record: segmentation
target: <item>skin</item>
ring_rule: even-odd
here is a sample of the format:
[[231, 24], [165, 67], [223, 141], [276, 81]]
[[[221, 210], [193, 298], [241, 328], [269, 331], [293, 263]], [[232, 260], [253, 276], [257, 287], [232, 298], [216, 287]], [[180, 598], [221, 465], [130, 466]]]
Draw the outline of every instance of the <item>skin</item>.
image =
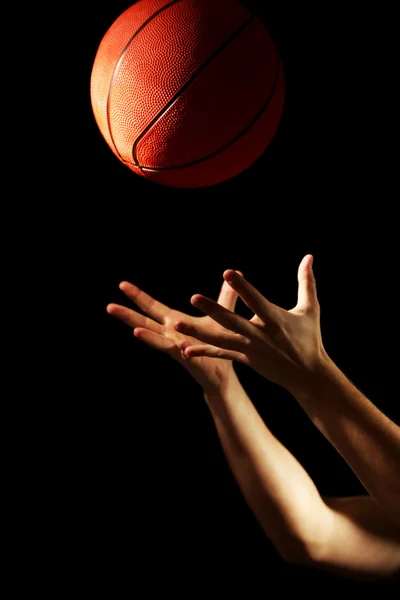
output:
[[[174, 310], [155, 300], [139, 288], [128, 282], [122, 282], [119, 287], [132, 302], [148, 316], [143, 315], [127, 307], [115, 304], [109, 304], [106, 311], [131, 327], [136, 338], [144, 342], [151, 347], [167, 354], [183, 366], [206, 393], [211, 393], [221, 390], [229, 379], [229, 375], [233, 371], [232, 362], [221, 359], [217, 360], [202, 356], [198, 358], [189, 360], [184, 352], [185, 346], [197, 343], [195, 339], [177, 332], [174, 327], [175, 323], [183, 319], [190, 326], [221, 334], [224, 328], [217, 323], [209, 316], [195, 317]], [[218, 300], [219, 305], [234, 312], [238, 296], [236, 292], [224, 281]]]
[[[226, 270], [218, 302], [197, 294], [190, 301], [207, 316], [195, 317], [170, 309], [127, 281], [120, 283], [120, 289], [144, 314], [117, 304], [108, 305], [107, 312], [127, 324], [138, 339], [178, 361], [201, 387], [229, 466], [250, 508], [266, 534], [284, 560], [333, 572], [345, 577], [389, 582], [400, 574], [399, 474], [400, 430], [350, 383], [328, 357], [323, 346], [319, 322], [320, 313], [312, 267], [312, 257], [307, 255], [298, 269], [298, 303], [293, 310], [287, 311], [269, 302], [238, 271]], [[258, 413], [239, 381], [233, 366], [234, 361], [245, 363], [263, 376], [289, 390], [314, 422], [350, 465], [370, 494], [351, 498], [322, 498], [309, 476], [293, 455], [276, 439]], [[255, 314], [249, 321], [234, 313], [238, 295]], [[343, 419], [336, 418], [339, 410]]]
[[298, 301], [296, 307], [288, 311], [271, 303], [242, 276], [231, 270], [225, 271], [224, 278], [255, 314], [252, 319], [247, 320], [220, 306], [212, 300], [200, 295], [193, 296], [191, 301], [194, 306], [207, 314], [225, 328], [225, 332], [206, 331], [199, 326], [179, 321], [174, 325], [176, 329], [209, 344], [185, 346], [185, 354], [190, 357], [209, 356], [239, 361], [251, 367], [265, 378], [282, 386], [291, 392], [314, 423], [345, 459], [368, 491], [394, 519], [400, 523], [400, 428], [385, 415], [349, 381], [328, 356], [323, 345], [320, 324], [320, 308], [317, 296], [316, 283], [312, 268], [313, 256], [306, 255], [298, 268]]

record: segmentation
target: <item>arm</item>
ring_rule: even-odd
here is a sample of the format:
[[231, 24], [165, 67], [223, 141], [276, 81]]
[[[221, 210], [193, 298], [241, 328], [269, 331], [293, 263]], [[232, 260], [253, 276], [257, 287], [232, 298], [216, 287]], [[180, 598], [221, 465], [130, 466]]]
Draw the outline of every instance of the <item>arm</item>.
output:
[[226, 459], [237, 483], [247, 503], [261, 526], [281, 556], [291, 562], [298, 562], [305, 552], [305, 547], [316, 541], [316, 537], [320, 527], [321, 516], [324, 511], [324, 504], [312, 480], [295, 458], [276, 438], [267, 427], [243, 388], [234, 372], [223, 392], [204, 395], [214, 421]]
[[352, 469], [366, 489], [385, 510], [400, 523], [400, 428], [383, 413], [353, 385], [327, 356], [317, 376], [305, 386], [294, 392], [296, 399], [317, 427], [340, 453]]
[[383, 583], [390, 583], [400, 581], [400, 527], [370, 495], [344, 498], [323, 498], [327, 509], [325, 525], [325, 542], [317, 548], [311, 549], [305, 563], [319, 569], [362, 580], [379, 581]]
[[[345, 559], [345, 570], [357, 577], [361, 573], [380, 578], [388, 576], [399, 568], [399, 537], [395, 525], [376, 503], [370, 502], [370, 513], [362, 512], [364, 521], [359, 517], [358, 500], [349, 505], [341, 503], [339, 507], [322, 501], [312, 481], [298, 462], [269, 431], [252, 404], [239, 382], [230, 360], [225, 358], [188, 357], [186, 352], [198, 341], [175, 332], [174, 323], [184, 321], [203, 335], [225, 335], [225, 330], [209, 317], [191, 317], [165, 306], [132, 284], [125, 282], [119, 286], [125, 295], [141, 309], [147, 316], [120, 305], [112, 304], [107, 307], [107, 311], [133, 329], [136, 337], [151, 347], [168, 355], [180, 363], [202, 388], [230, 467], [250, 507], [281, 556], [290, 561], [327, 569], [342, 568]], [[224, 282], [217, 304], [230, 311], [234, 310], [237, 294]], [[368, 528], [376, 514], [373, 535]], [[347, 554], [343, 551], [343, 538], [346, 542]], [[370, 560], [377, 554], [377, 561]]]
[[185, 323], [179, 324], [179, 330], [190, 334], [209, 345], [199, 345], [186, 348], [186, 356], [207, 356], [235, 360], [251, 367], [264, 377], [284, 387], [292, 393], [319, 429], [331, 442], [347, 462], [367, 490], [393, 518], [400, 522], [400, 428], [387, 417], [350, 383], [328, 357], [323, 345], [320, 327], [320, 308], [316, 291], [316, 284], [312, 268], [312, 255], [307, 255], [301, 263], [298, 272], [298, 303], [294, 309], [287, 311], [271, 303], [242, 276], [230, 270], [224, 273], [225, 279], [255, 314], [250, 321], [218, 306], [212, 300], [200, 295], [192, 296], [192, 303], [225, 328], [225, 333], [205, 331]]
[[227, 461], [248, 505], [266, 534], [284, 560], [358, 579], [386, 581], [400, 573], [400, 528], [371, 497], [322, 499], [312, 480], [295, 458], [272, 434], [248, 397], [234, 373], [223, 392], [204, 395], [211, 412]]

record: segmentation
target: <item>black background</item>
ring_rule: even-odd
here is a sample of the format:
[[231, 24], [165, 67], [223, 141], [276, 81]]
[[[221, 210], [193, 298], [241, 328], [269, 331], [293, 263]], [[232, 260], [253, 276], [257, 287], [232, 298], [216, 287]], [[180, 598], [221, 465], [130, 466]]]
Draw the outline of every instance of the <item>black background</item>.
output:
[[[272, 581], [284, 586], [294, 583], [324, 589], [328, 586], [363, 588], [363, 584], [284, 563], [259, 527], [239, 491], [223, 455], [213, 423], [198, 386], [178, 364], [135, 339], [128, 328], [105, 313], [107, 303], [126, 301], [117, 284], [122, 280], [131, 281], [165, 304], [195, 314], [188, 300], [194, 292], [217, 297], [225, 268], [239, 269], [270, 300], [288, 309], [296, 303], [298, 263], [307, 252], [314, 255], [325, 348], [342, 369], [378, 406], [398, 422], [393, 367], [388, 346], [394, 321], [396, 266], [396, 181], [391, 155], [394, 109], [395, 61], [388, 28], [394, 16], [372, 5], [358, 9], [300, 3], [244, 1], [270, 29], [283, 58], [287, 90], [284, 113], [277, 135], [262, 157], [236, 178], [208, 189], [186, 190], [158, 186], [133, 174], [111, 152], [97, 128], [90, 105], [90, 75], [97, 48], [107, 29], [130, 2], [86, 3], [86, 17], [76, 8], [74, 23], [76, 39], [74, 61], [68, 66], [75, 73], [74, 104], [68, 133], [74, 146], [68, 167], [59, 176], [69, 194], [54, 216], [54, 239], [60, 236], [64, 291], [72, 321], [73, 351], [66, 356], [63, 386], [69, 393], [61, 408], [70, 427], [64, 465], [69, 510], [67, 517], [75, 542], [68, 565], [86, 578], [85, 586], [111, 590], [126, 585], [132, 594], [140, 583], [150, 591], [156, 583], [170, 590], [186, 590], [189, 598], [201, 583], [211, 584], [212, 579], [232, 589], [242, 581], [262, 594]], [[252, 400], [272, 431], [291, 450], [313, 478], [322, 495], [345, 496], [366, 492], [349, 467], [316, 429], [289, 394], [240, 365], [235, 367]], [[246, 308], [239, 302], [237, 312], [246, 316]]]

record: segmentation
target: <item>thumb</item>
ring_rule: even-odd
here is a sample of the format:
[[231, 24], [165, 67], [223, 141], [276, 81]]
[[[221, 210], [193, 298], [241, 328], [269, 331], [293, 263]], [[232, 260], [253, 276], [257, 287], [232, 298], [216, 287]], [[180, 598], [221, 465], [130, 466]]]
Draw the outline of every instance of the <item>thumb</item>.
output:
[[298, 297], [297, 308], [300, 308], [304, 310], [310, 310], [316, 307], [318, 303], [315, 277], [312, 268], [314, 257], [309, 254], [304, 257], [301, 262], [298, 269]]

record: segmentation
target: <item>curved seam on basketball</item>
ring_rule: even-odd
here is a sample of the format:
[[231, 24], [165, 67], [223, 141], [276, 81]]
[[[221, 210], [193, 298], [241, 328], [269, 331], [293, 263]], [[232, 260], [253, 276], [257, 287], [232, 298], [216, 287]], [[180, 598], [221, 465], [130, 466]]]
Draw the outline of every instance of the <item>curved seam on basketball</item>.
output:
[[[253, 22], [255, 17], [251, 14], [250, 18], [244, 23], [214, 52], [212, 56], [208, 58], [206, 62], [200, 66], [192, 76], [154, 118], [138, 137], [132, 147], [132, 157], [134, 162], [134, 166], [141, 169], [156, 170], [164, 170], [182, 168], [208, 159], [208, 157], [203, 158], [185, 165], [172, 167], [163, 167], [157, 168], [140, 165], [137, 156], [137, 146], [150, 129], [156, 124], [169, 109], [189, 87], [204, 69], [235, 39]], [[222, 150], [218, 150], [217, 153], [221, 151]]]
[[157, 11], [142, 24], [139, 28], [132, 36], [122, 52], [116, 64], [110, 83], [107, 99], [107, 121], [109, 133], [113, 146], [121, 161], [125, 162], [120, 153], [117, 147], [112, 133], [110, 111], [110, 98], [113, 85], [120, 66], [131, 44], [138, 34], [154, 19], [161, 13], [165, 10], [169, 8], [182, 0], [172, 0], [171, 2], [163, 7]]
[[[165, 171], [186, 168], [210, 159], [222, 152], [232, 145], [247, 133], [259, 119], [268, 107], [269, 104], [273, 97], [278, 81], [280, 73], [280, 68], [281, 64], [279, 51], [277, 49], [277, 68], [275, 80], [273, 86], [267, 99], [260, 111], [244, 130], [243, 130], [238, 134], [232, 140], [216, 151], [206, 156], [191, 162], [180, 165], [165, 167], [149, 167], [135, 163], [135, 166], [139, 168], [143, 172], [144, 168], [148, 171]], [[123, 161], [130, 163], [128, 161]]]

